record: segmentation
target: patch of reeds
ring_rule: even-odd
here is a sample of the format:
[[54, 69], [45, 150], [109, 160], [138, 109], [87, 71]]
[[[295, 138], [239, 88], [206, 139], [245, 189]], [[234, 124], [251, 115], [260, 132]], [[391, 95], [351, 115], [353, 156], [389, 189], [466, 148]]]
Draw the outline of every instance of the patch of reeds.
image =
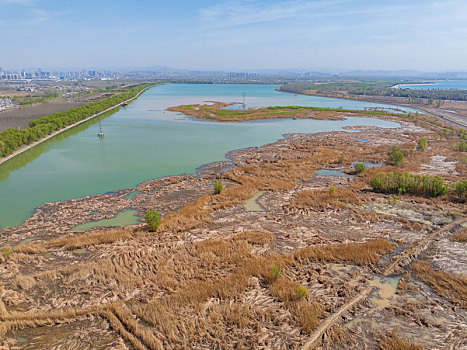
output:
[[89, 309], [80, 309], [80, 310], [68, 308], [61, 311], [45, 312], [29, 312], [25, 313], [11, 312], [3, 315], [0, 319], [0, 335], [5, 333], [11, 330], [15, 330], [27, 328], [31, 328], [68, 322], [82, 316], [89, 316], [95, 311], [100, 310], [100, 307], [96, 307], [93, 311]]
[[254, 244], [263, 245], [270, 242], [274, 240], [274, 236], [273, 234], [269, 232], [249, 231], [245, 231], [243, 232], [238, 234], [233, 237], [234, 240], [244, 240], [251, 244]]
[[302, 326], [304, 332], [311, 333], [317, 326], [319, 319], [323, 314], [323, 310], [318, 302], [311, 299], [308, 295], [308, 290], [299, 284], [286, 278], [281, 276], [270, 284], [270, 290], [273, 297], [285, 303], [286, 307], [296, 316]]
[[360, 204], [365, 200], [353, 191], [345, 188], [335, 188], [334, 186], [332, 191], [328, 189], [311, 190], [300, 191], [292, 201], [291, 206], [302, 208], [311, 207], [319, 209], [340, 209], [345, 207], [349, 204]]
[[467, 307], [467, 278], [463, 276], [450, 274], [442, 271], [437, 271], [433, 269], [431, 265], [427, 262], [422, 261], [415, 264], [411, 267], [414, 277], [426, 283], [431, 287], [440, 295], [450, 301], [463, 307]]
[[76, 235], [54, 239], [49, 241], [36, 243], [34, 242], [17, 246], [12, 249], [16, 253], [33, 254], [43, 252], [48, 249], [59, 248], [63, 248], [69, 250], [77, 249], [99, 244], [106, 244], [113, 243], [119, 240], [132, 238], [132, 233], [130, 230], [120, 229], [114, 229], [112, 230], [108, 230], [88, 233], [80, 235]]
[[[149, 328], [141, 326], [138, 321], [134, 319], [132, 314], [130, 310], [122, 303], [113, 303], [109, 305], [108, 304], [107, 309], [115, 315], [118, 320], [124, 327], [124, 328], [134, 336], [141, 340], [141, 341], [147, 348], [155, 350], [164, 349], [162, 343], [157, 339]], [[118, 328], [122, 328], [119, 325]], [[113, 320], [115, 325], [115, 320]]]
[[454, 241], [460, 242], [464, 243], [467, 242], [467, 228], [463, 228], [463, 229], [450, 237], [451, 240]]
[[379, 340], [379, 343], [381, 350], [423, 350], [423, 346], [417, 344], [411, 343], [403, 339], [399, 336], [394, 329], [391, 333], [387, 334], [382, 334]]
[[393, 251], [395, 247], [395, 244], [382, 239], [376, 239], [365, 243], [353, 244], [343, 244], [320, 246], [312, 246], [301, 249], [295, 253], [293, 255], [296, 260], [302, 263], [306, 263], [314, 261], [327, 262], [346, 262], [361, 265], [373, 265], [378, 263], [382, 255], [387, 254]]
[[147, 350], [148, 348], [144, 345], [140, 339], [139, 339], [133, 334], [129, 332], [114, 313], [108, 310], [104, 310], [99, 314], [103, 317], [107, 319], [111, 327], [117, 332], [124, 338], [128, 340], [137, 350]]

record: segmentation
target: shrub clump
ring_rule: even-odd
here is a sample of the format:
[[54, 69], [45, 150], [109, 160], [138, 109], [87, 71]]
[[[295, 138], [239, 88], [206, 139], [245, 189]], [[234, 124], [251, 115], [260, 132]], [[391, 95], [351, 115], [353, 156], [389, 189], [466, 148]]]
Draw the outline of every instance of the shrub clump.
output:
[[223, 186], [220, 180], [215, 180], [214, 183], [214, 193], [216, 194], [220, 194], [222, 192]]
[[423, 137], [421, 139], [420, 137], [417, 148], [420, 150], [425, 151], [427, 146], [427, 139]]
[[452, 184], [452, 187], [454, 191], [459, 197], [463, 197], [467, 196], [467, 180], [462, 181], [456, 182]]
[[155, 232], [159, 227], [161, 223], [161, 218], [159, 213], [155, 210], [148, 210], [145, 215], [145, 220], [150, 230], [150, 231]]
[[0, 251], [3, 257], [7, 259], [8, 259], [10, 255], [11, 255], [13, 251], [11, 247], [9, 246], [5, 246], [3, 247], [2, 247]]
[[427, 197], [434, 197], [448, 193], [449, 187], [444, 184], [445, 179], [441, 177], [428, 175], [416, 175], [406, 172], [392, 172], [384, 173], [380, 172], [375, 177], [370, 180], [370, 185], [376, 192], [391, 193], [397, 193], [401, 194], [406, 193], [426, 196]]
[[334, 197], [336, 193], [336, 186], [330, 186], [329, 189], [329, 195], [330, 197]]
[[308, 296], [308, 292], [309, 293], [307, 288], [301, 285], [300, 284], [297, 288], [297, 294], [298, 298], [305, 298]]
[[366, 170], [367, 167], [366, 167], [365, 163], [359, 162], [357, 162], [354, 167], [357, 173], [360, 173]]
[[402, 149], [398, 146], [393, 146], [392, 148], [392, 152], [389, 156], [388, 159], [389, 163], [391, 163], [397, 166], [401, 166], [405, 159], [405, 156], [407, 156], [409, 152], [408, 150], [404, 150]]
[[271, 269], [271, 277], [272, 281], [274, 281], [278, 279], [282, 274], [282, 269], [280, 265], [273, 265]]
[[456, 150], [462, 152], [467, 152], [467, 142], [463, 141], [462, 141], [458, 143], [455, 147]]

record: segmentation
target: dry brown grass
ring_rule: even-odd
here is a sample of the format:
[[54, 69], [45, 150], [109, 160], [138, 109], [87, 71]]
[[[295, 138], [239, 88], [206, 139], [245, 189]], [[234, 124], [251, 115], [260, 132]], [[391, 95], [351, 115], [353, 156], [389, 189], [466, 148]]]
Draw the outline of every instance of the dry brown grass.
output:
[[232, 327], [244, 328], [250, 326], [254, 317], [254, 313], [251, 307], [248, 305], [236, 303], [222, 303], [213, 307], [209, 316], [213, 322], [226, 324], [227, 326]]
[[379, 343], [381, 350], [423, 350], [423, 346], [417, 344], [411, 343], [403, 339], [397, 334], [394, 329], [392, 332], [386, 335], [382, 334]]
[[[187, 344], [201, 326], [195, 321], [179, 319], [189, 310], [189, 315], [196, 315], [204, 303], [212, 298], [223, 300], [237, 300], [248, 288], [252, 277], [257, 277], [269, 288], [272, 296], [283, 304], [302, 327], [303, 331], [309, 333], [315, 328], [322, 314], [319, 304], [309, 296], [298, 291], [299, 283], [284, 277], [274, 278], [271, 266], [278, 265], [284, 268], [315, 261], [344, 261], [366, 264], [377, 263], [377, 257], [391, 248], [393, 244], [383, 241], [373, 241], [358, 245], [339, 245], [328, 247], [311, 247], [303, 249], [294, 254], [272, 254], [265, 256], [256, 256], [251, 252], [250, 244], [268, 244], [274, 237], [266, 232], [246, 231], [226, 239], [213, 239], [157, 252], [146, 249], [119, 253], [110, 258], [94, 263], [44, 272], [35, 276], [18, 276], [15, 282], [20, 289], [41, 288], [47, 284], [65, 281], [78, 273], [101, 289], [118, 287], [119, 293], [132, 292], [135, 287], [144, 290], [153, 288], [171, 291], [158, 298], [159, 293], [151, 294], [142, 293], [141, 302], [131, 301], [129, 309], [124, 303], [108, 304], [90, 311], [109, 320], [111, 326], [138, 349], [160, 349], [164, 344]], [[202, 327], [207, 335], [211, 322], [220, 321], [229, 327], [246, 327], [256, 321], [249, 306], [241, 304], [223, 304], [213, 308], [208, 319], [204, 319]], [[31, 313], [6, 315], [0, 326], [5, 332], [11, 329], [40, 326], [74, 319], [79, 314], [74, 310], [54, 314]], [[152, 329], [144, 326], [138, 321], [138, 317], [152, 325]]]
[[345, 207], [349, 204], [359, 204], [364, 201], [363, 197], [357, 195], [354, 191], [343, 188], [336, 188], [333, 194], [329, 189], [315, 190], [311, 191], [307, 190], [300, 192], [294, 199], [291, 204], [292, 206], [302, 208], [312, 207], [319, 209], [340, 209]]
[[[225, 187], [219, 195], [205, 195], [196, 201], [187, 205], [177, 212], [164, 216], [159, 231], [164, 232], [180, 232], [192, 229], [210, 221], [210, 216], [214, 211], [228, 208], [239, 204], [251, 197], [258, 191], [289, 190], [295, 188], [299, 179], [308, 179], [313, 176], [314, 172], [327, 164], [336, 163], [344, 153], [349, 160], [359, 160], [357, 157], [374, 153], [370, 148], [351, 146], [335, 146], [331, 147], [310, 145], [308, 149], [302, 145], [296, 147], [303, 150], [303, 155], [297, 156], [297, 159], [285, 159], [270, 161], [266, 160], [254, 165], [241, 167], [224, 174], [224, 178], [233, 181], [238, 185]], [[360, 203], [363, 199], [350, 190], [344, 189], [338, 189], [336, 199], [327, 200], [324, 193], [321, 202], [340, 207], [343, 203]]]
[[418, 262], [417, 264], [413, 265], [411, 269], [415, 277], [431, 286], [438, 294], [450, 301], [463, 307], [467, 307], [467, 279], [465, 276], [448, 274], [446, 272], [434, 270], [428, 262]]
[[95, 312], [100, 310], [100, 307], [96, 307], [93, 311], [88, 309], [84, 309], [78, 310], [69, 308], [61, 311], [47, 312], [32, 312], [24, 313], [12, 312], [0, 318], [0, 335], [4, 335], [7, 331], [29, 328], [65, 323], [75, 319], [79, 317], [88, 316]]
[[104, 310], [99, 314], [108, 320], [111, 327], [123, 337], [129, 341], [130, 341], [133, 346], [138, 350], [147, 350], [147, 347], [143, 344], [141, 340], [139, 339], [133, 334], [128, 331], [115, 314], [108, 310]]
[[272, 233], [268, 232], [249, 231], [245, 231], [243, 232], [238, 234], [233, 237], [234, 240], [244, 240], [251, 244], [255, 244], [262, 245], [266, 244], [274, 240], [274, 236]]
[[[135, 336], [140, 339], [142, 343], [150, 349], [158, 350], [164, 348], [162, 344], [154, 335], [151, 330], [147, 327], [142, 327], [139, 322], [134, 319], [132, 314], [128, 308], [124, 304], [118, 303], [113, 303], [106, 308], [115, 315], [118, 320], [131, 335]], [[116, 323], [114, 319], [114, 323]]]
[[465, 228], [460, 231], [453, 235], [452, 235], [450, 239], [453, 241], [462, 242], [464, 243], [467, 242], [467, 228]]
[[300, 293], [299, 288], [305, 288], [298, 283], [290, 280], [284, 277], [278, 277], [270, 286], [271, 294], [277, 299], [285, 303], [286, 307], [296, 316], [302, 326], [304, 332], [310, 334], [316, 327], [319, 321], [319, 317], [323, 315], [323, 311], [318, 301], [314, 301], [308, 296]]
[[119, 240], [131, 238], [133, 236], [131, 230], [115, 229], [111, 230], [108, 230], [88, 233], [80, 235], [75, 235], [67, 237], [63, 237], [45, 242], [24, 244], [14, 247], [13, 251], [17, 253], [34, 254], [43, 252], [49, 249], [58, 248], [63, 248], [70, 250], [86, 247], [99, 244], [106, 244], [113, 243]]
[[377, 239], [361, 244], [344, 244], [321, 246], [313, 246], [304, 248], [293, 254], [295, 259], [301, 263], [305, 263], [313, 261], [330, 262], [344, 262], [353, 263], [359, 265], [373, 265], [378, 263], [382, 255], [392, 252], [396, 245], [388, 241], [381, 239]]

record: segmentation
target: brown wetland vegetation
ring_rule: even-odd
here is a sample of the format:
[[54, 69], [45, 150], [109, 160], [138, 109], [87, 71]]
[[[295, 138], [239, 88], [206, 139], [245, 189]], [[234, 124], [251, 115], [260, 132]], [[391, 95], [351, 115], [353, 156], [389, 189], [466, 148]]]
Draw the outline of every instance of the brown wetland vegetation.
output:
[[[397, 171], [444, 176], [447, 185], [466, 179], [465, 155], [453, 147], [463, 135], [461, 131], [424, 116], [408, 117], [383, 114], [381, 118], [397, 120], [402, 124], [398, 129], [362, 128], [356, 133], [341, 132], [307, 135], [297, 134], [262, 147], [231, 152], [228, 156], [235, 166], [225, 163], [207, 165], [196, 175], [177, 176], [147, 181], [132, 189], [41, 206], [22, 226], [5, 229], [0, 237], [0, 348], [9, 349], [310, 349], [423, 349], [466, 348], [465, 310], [467, 298], [465, 239], [466, 213], [465, 198], [452, 191], [433, 199], [403, 193], [395, 194], [375, 193], [368, 183], [379, 172]], [[149, 208], [162, 212], [162, 225], [152, 233], [144, 223], [125, 227], [72, 231], [72, 227], [87, 221], [96, 221], [129, 208], [136, 209], [141, 218]], [[352, 162], [372, 162], [382, 166], [367, 169], [353, 178], [316, 175], [316, 171], [323, 168], [352, 172]], [[283, 117], [323, 117], [342, 118], [346, 113], [313, 111], [276, 111]], [[387, 161], [394, 145], [406, 150], [403, 164], [396, 166]], [[237, 114], [239, 120], [271, 117], [271, 111], [259, 109]], [[203, 118], [221, 105], [215, 103], [208, 108], [192, 107], [192, 116]], [[257, 202], [265, 211], [250, 211], [243, 204], [258, 193]], [[420, 136], [428, 139], [428, 148], [423, 151], [416, 148]], [[215, 178], [223, 183], [223, 190], [216, 195], [212, 188]], [[368, 143], [357, 142], [357, 138], [368, 139]]]

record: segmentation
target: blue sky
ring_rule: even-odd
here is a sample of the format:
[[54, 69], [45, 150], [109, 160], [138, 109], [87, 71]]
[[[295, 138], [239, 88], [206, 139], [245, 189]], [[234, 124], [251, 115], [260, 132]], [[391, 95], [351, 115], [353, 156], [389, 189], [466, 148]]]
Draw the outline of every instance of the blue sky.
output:
[[38, 67], [88, 68], [165, 66], [193, 69], [377, 69], [413, 69], [429, 71], [454, 70], [467, 70], [467, 0], [406, 0], [402, 1], [370, 0], [268, 0], [199, 0], [183, 1], [135, 0], [131, 1], [111, 0], [0, 0], [0, 67], [7, 68]]

